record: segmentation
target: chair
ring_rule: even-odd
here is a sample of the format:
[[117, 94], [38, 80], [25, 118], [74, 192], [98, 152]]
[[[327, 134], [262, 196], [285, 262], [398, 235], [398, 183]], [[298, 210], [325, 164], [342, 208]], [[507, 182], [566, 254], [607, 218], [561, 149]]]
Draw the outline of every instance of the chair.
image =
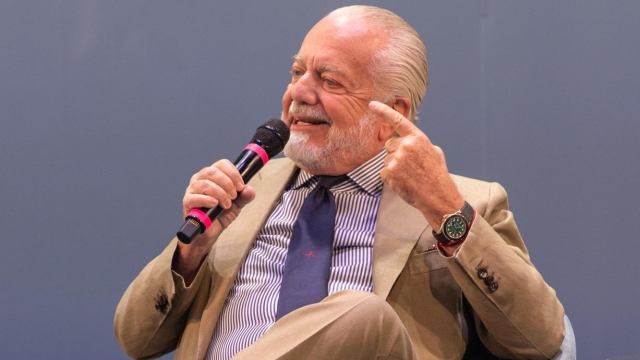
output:
[[568, 318], [565, 313], [564, 319], [565, 325], [565, 337], [563, 342], [559, 350], [556, 354], [551, 360], [576, 360], [576, 346], [575, 335], [571, 324]]

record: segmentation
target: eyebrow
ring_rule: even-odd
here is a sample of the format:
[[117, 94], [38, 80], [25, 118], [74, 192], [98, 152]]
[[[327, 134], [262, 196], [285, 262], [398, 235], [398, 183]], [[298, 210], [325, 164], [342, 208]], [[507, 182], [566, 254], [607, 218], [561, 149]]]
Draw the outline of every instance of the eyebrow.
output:
[[[340, 69], [339, 67], [327, 65], [321, 65], [315, 69], [316, 71], [321, 72], [330, 72], [337, 73], [340, 75], [346, 76], [345, 72]], [[298, 55], [295, 55], [292, 57], [294, 61], [302, 63], [304, 65], [306, 64], [302, 57]]]

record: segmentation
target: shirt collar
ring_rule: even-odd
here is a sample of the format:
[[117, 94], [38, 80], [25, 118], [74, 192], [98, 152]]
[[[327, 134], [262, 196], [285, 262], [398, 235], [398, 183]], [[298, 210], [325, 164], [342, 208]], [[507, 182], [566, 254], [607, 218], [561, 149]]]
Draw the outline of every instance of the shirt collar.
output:
[[[347, 174], [351, 181], [345, 183], [340, 185], [336, 186], [337, 190], [345, 190], [353, 188], [354, 186], [363, 190], [372, 196], [376, 196], [380, 195], [382, 191], [383, 183], [380, 177], [380, 172], [384, 166], [384, 160], [386, 156], [386, 152], [383, 148], [379, 153]], [[317, 182], [317, 178], [301, 169], [290, 186], [291, 191], [303, 187], [313, 187]]]

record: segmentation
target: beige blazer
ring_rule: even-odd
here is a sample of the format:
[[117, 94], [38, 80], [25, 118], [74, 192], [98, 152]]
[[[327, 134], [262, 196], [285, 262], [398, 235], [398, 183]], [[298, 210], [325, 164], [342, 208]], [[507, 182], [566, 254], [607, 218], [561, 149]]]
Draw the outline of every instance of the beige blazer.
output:
[[[419, 211], [407, 204], [385, 185], [382, 192], [373, 250], [373, 290], [393, 307], [405, 325], [421, 359], [462, 359], [470, 331], [463, 313], [463, 294], [473, 310], [477, 334], [488, 349], [500, 357], [536, 359], [550, 358], [557, 352], [564, 337], [563, 309], [552, 288], [547, 285], [531, 263], [526, 249], [508, 207], [506, 192], [500, 185], [452, 175], [461, 194], [477, 211], [478, 215], [466, 240], [454, 257], [446, 258], [438, 250], [429, 225]], [[135, 358], [151, 358], [175, 350], [175, 359], [204, 359], [220, 313], [237, 274], [262, 227], [297, 169], [288, 158], [270, 161], [250, 182], [256, 192], [256, 199], [245, 207], [236, 221], [222, 233], [189, 289], [185, 288], [181, 278], [171, 271], [171, 261], [176, 245], [175, 237], [163, 252], [146, 266], [125, 292], [117, 308], [114, 327], [117, 338], [126, 353]], [[493, 292], [478, 274], [485, 269], [499, 286]]]

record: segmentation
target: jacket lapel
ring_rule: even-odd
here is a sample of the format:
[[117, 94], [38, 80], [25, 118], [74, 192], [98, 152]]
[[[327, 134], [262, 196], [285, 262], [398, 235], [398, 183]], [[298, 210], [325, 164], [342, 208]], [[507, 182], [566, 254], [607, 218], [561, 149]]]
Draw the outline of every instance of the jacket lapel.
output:
[[209, 300], [203, 312], [197, 354], [199, 359], [204, 358], [211, 341], [217, 320], [230, 290], [245, 259], [260, 231], [279, 199], [297, 169], [292, 161], [286, 159], [273, 160], [258, 173], [249, 183], [255, 189], [256, 195], [255, 199], [243, 209], [239, 217], [252, 220], [235, 221], [224, 231], [216, 242], [209, 256], [211, 267], [212, 285], [209, 296]]
[[421, 234], [428, 228], [428, 224], [423, 215], [416, 209], [408, 204], [393, 192], [389, 186], [385, 184], [382, 192], [375, 233], [373, 251], [373, 289], [374, 293], [386, 299], [390, 292], [393, 285], [405, 266], [410, 254]]
[[[287, 159], [273, 160], [258, 173], [249, 183], [256, 190], [256, 198], [242, 210], [239, 216], [252, 221], [235, 221], [223, 233], [217, 241], [209, 256], [210, 260], [212, 283], [208, 301], [202, 315], [197, 354], [198, 359], [204, 358], [211, 341], [218, 318], [229, 292], [246, 257], [265, 222], [297, 169], [294, 163]], [[385, 184], [382, 192], [374, 239], [373, 260], [373, 287], [374, 293], [386, 299], [393, 285], [403, 269], [410, 254], [421, 234], [428, 228], [428, 224], [420, 212], [402, 200]]]

